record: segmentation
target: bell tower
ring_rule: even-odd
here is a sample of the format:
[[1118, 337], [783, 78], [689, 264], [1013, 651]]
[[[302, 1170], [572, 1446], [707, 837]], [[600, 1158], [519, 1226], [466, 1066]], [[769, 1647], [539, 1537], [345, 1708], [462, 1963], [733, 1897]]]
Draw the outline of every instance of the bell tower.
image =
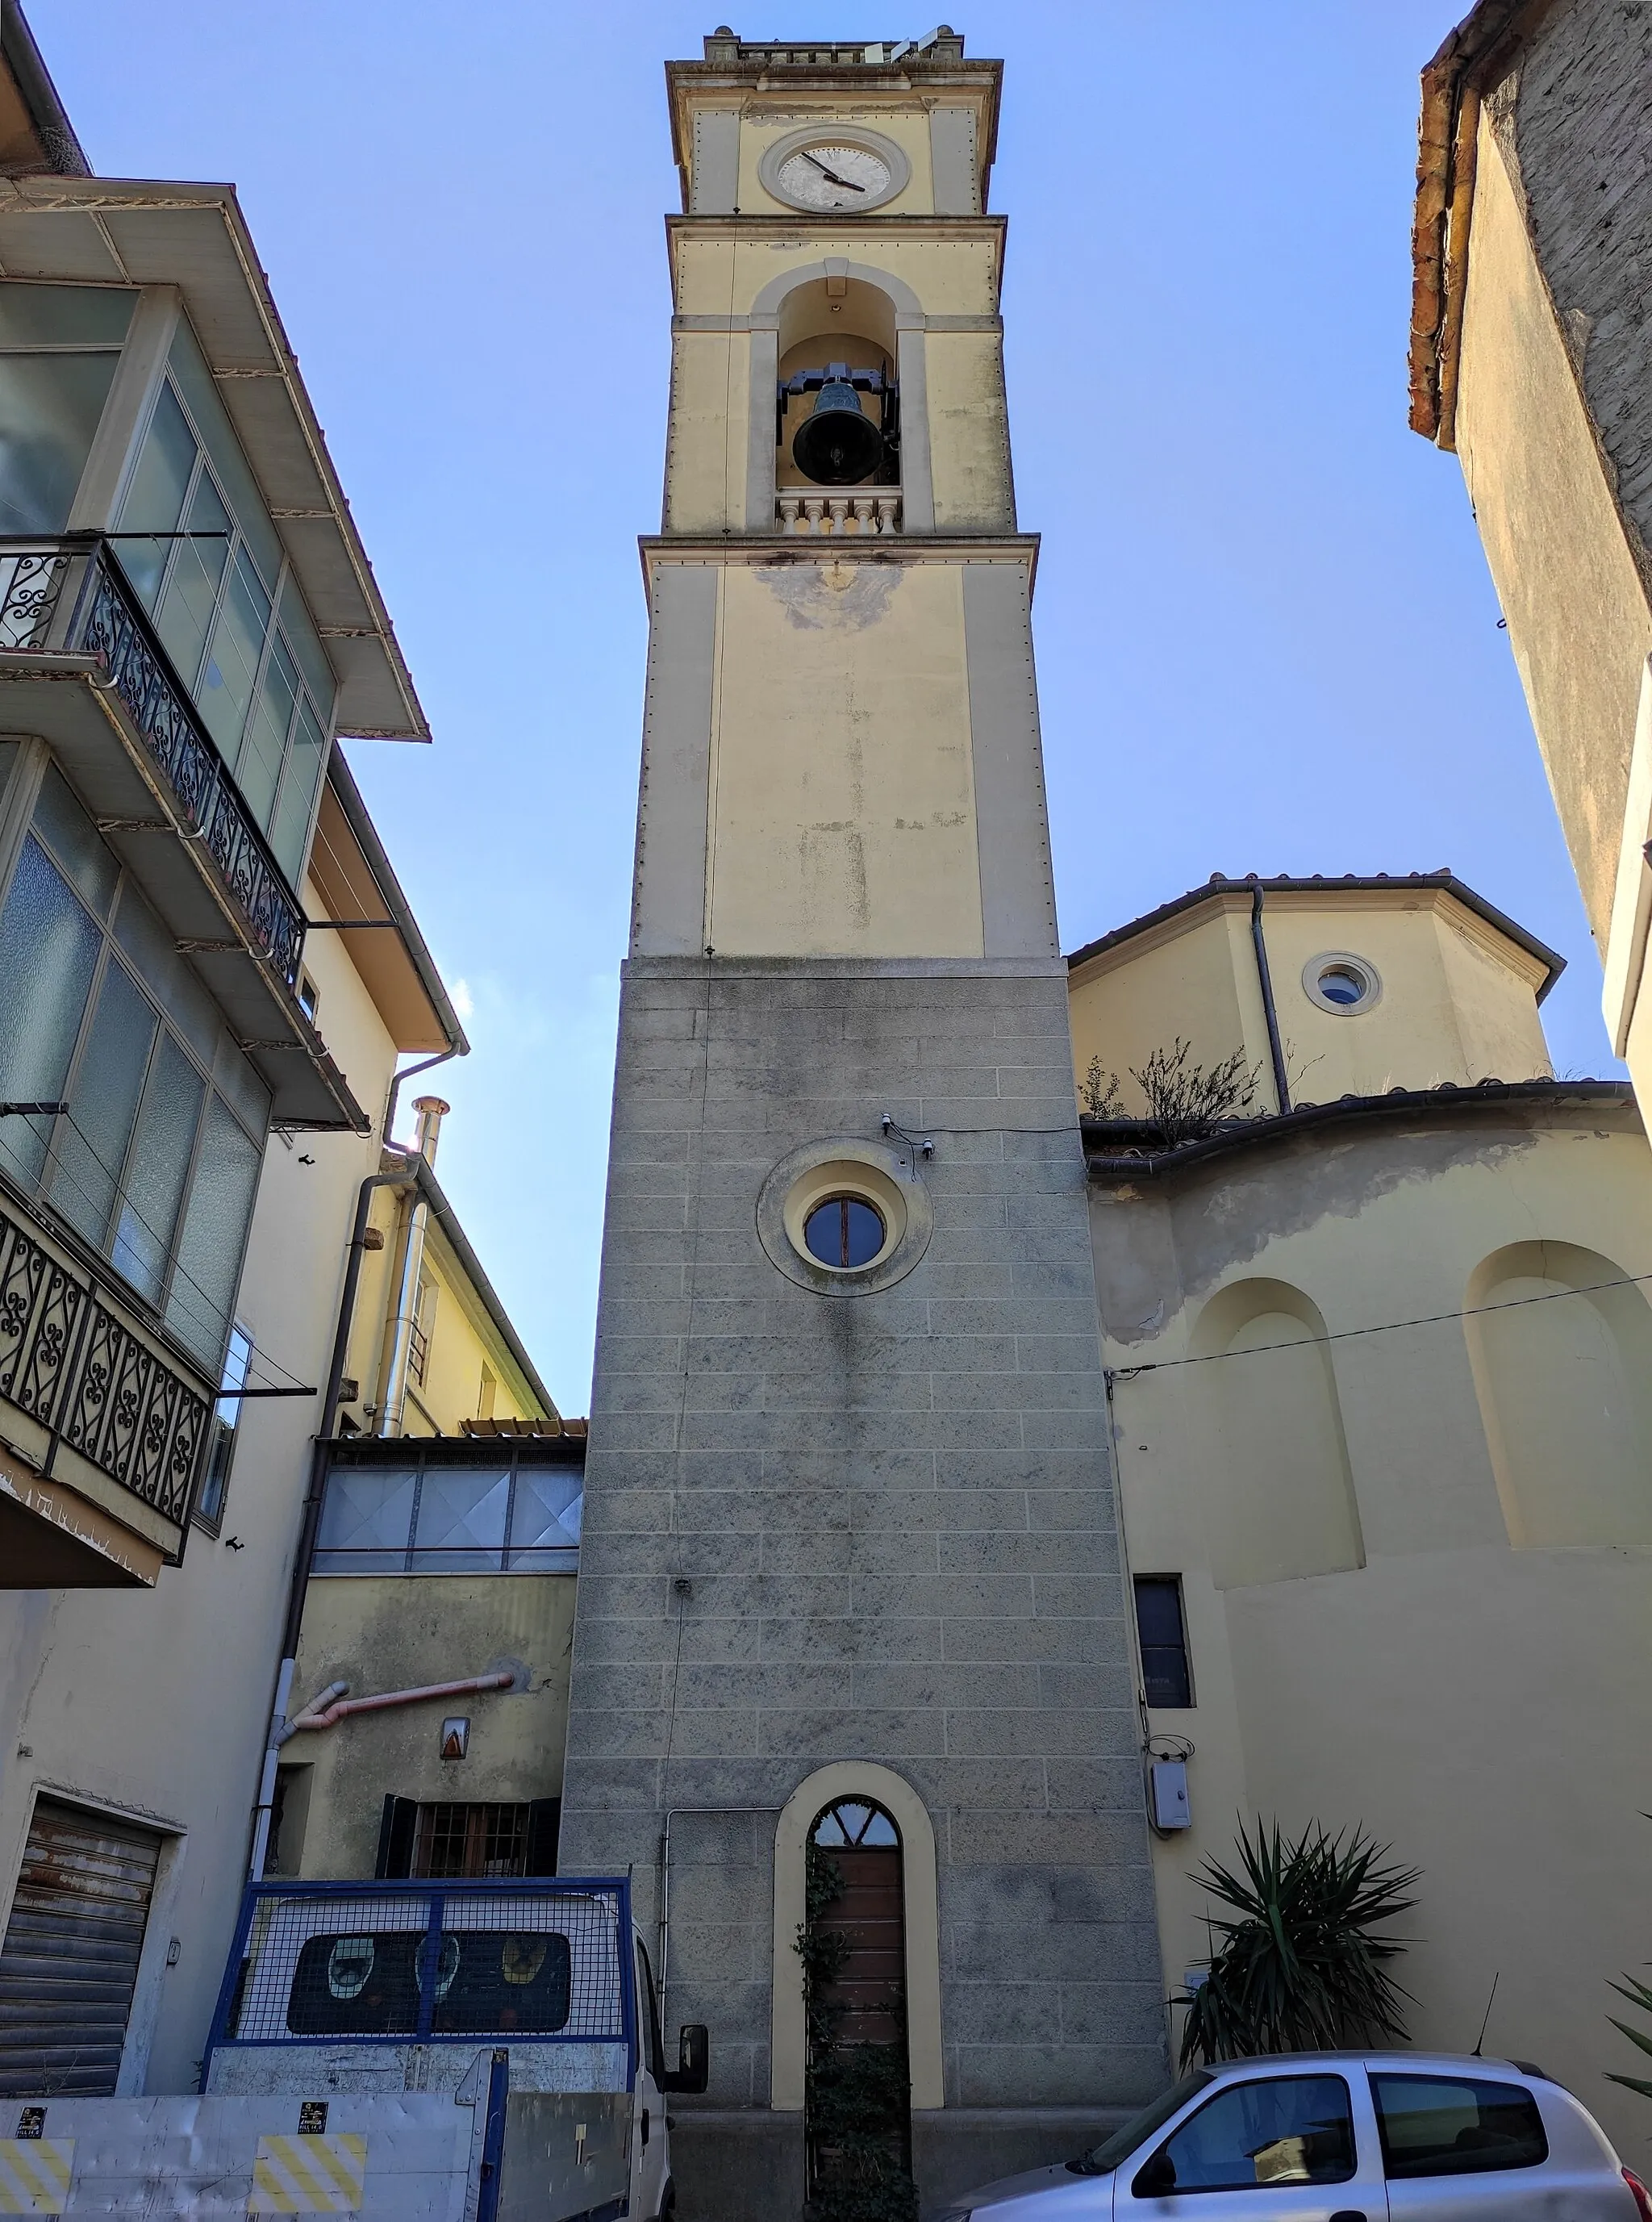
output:
[[674, 314], [663, 527], [641, 543], [650, 629], [631, 945], [623, 982], [563, 1823], [566, 1872], [634, 1867], [668, 2018], [709, 2024], [713, 2080], [702, 2108], [674, 2101], [685, 2136], [679, 2176], [715, 2162], [718, 2216], [797, 2214], [804, 2196], [807, 2080], [798, 1957], [805, 1842], [835, 1799], [874, 1805], [898, 1839], [914, 2170], [936, 2192], [1075, 2151], [1102, 2110], [1149, 2096], [1166, 2075], [1164, 2018], [1086, 1201], [1050, 866], [1029, 619], [1037, 540], [1017, 529], [1001, 355], [1004, 220], [986, 207], [1001, 71], [945, 27], [921, 42], [752, 44], [722, 28], [666, 76], [685, 208], [666, 224]]

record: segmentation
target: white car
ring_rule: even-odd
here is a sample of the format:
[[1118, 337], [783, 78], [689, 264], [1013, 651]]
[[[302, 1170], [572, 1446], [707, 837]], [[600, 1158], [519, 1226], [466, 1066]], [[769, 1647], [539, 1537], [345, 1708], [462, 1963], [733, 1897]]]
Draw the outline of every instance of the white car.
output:
[[948, 2206], [938, 2222], [1652, 2222], [1652, 2195], [1622, 2162], [1583, 2105], [1531, 2065], [1445, 2054], [1322, 2052], [1238, 2060], [1190, 2074], [1110, 2138], [1075, 2161], [989, 2184]]

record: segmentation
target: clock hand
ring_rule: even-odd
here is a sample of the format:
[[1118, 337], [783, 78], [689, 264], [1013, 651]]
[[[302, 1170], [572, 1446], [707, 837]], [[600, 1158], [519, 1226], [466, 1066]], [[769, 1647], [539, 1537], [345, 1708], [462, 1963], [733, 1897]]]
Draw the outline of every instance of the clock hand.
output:
[[804, 160], [818, 169], [829, 182], [848, 190], [864, 193], [866, 187], [842, 177], [829, 168], [806, 150], [803, 150]]

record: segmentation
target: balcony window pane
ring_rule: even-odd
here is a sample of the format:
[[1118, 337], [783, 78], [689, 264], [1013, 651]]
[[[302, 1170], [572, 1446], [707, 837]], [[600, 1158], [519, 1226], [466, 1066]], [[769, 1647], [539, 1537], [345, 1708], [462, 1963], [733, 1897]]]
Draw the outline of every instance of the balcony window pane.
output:
[[261, 827], [269, 829], [276, 790], [280, 779], [298, 687], [297, 675], [290, 655], [278, 637], [272, 645], [235, 769], [236, 782]]
[[281, 544], [217, 389], [186, 321], [181, 321], [169, 355], [169, 369], [206, 449], [224, 495], [269, 589], [274, 589], [281, 567]]
[[[210, 1427], [206, 1465], [195, 1510], [197, 1517], [216, 1532], [222, 1517], [242, 1406], [239, 1396], [227, 1393], [216, 1404]], [[244, 1387], [253, 1351], [252, 1340], [240, 1325], [232, 1328], [221, 1379], [222, 1390], [235, 1392]]]
[[409, 1472], [382, 1472], [335, 1469], [329, 1475], [317, 1539], [317, 1573], [379, 1573], [404, 1572], [411, 1529], [417, 1478]]
[[511, 1528], [509, 1566], [512, 1571], [554, 1571], [572, 1568], [577, 1562], [582, 1504], [582, 1475], [572, 1468], [518, 1472]]
[[[0, 924], [0, 1097], [13, 1101], [59, 1101], [85, 1008], [99, 943], [97, 928], [33, 836], [27, 838]], [[39, 1177], [52, 1121], [49, 1118], [0, 1119], [0, 1161], [30, 1187]]]
[[419, 1506], [413, 1565], [416, 1572], [499, 1572], [503, 1563], [510, 1484], [509, 1474], [430, 1472], [424, 1473]]
[[[270, 621], [271, 604], [243, 550], [237, 555], [209, 645], [207, 661], [197, 698], [203, 717], [220, 749], [232, 763], [237, 757]], [[261, 819], [268, 797], [253, 802], [254, 814]]]
[[112, 353], [0, 355], [0, 530], [9, 533], [60, 532], [65, 528], [118, 362], [118, 355]]
[[330, 731], [337, 682], [304, 604], [294, 574], [290, 571], [280, 593], [279, 622], [319, 712], [322, 725]]
[[50, 849], [54, 859], [90, 907], [100, 918], [106, 916], [118, 874], [118, 865], [88, 816], [54, 768], [47, 770], [33, 815], [32, 826]]
[[151, 1068], [137, 1123], [129, 1172], [118, 1215], [112, 1259], [116, 1269], [153, 1303], [160, 1301], [199, 1117], [204, 1083], [179, 1045], [166, 1034]]
[[221, 1036], [214, 1070], [215, 1083], [246, 1127], [257, 1139], [262, 1139], [267, 1133], [272, 1095], [255, 1068], [225, 1031]]
[[[133, 480], [120, 512], [119, 529], [123, 534], [141, 531], [170, 536], [178, 526], [199, 449], [173, 388], [164, 383], [146, 434]], [[116, 544], [120, 562], [145, 605], [152, 612], [173, 543], [169, 537], [150, 542], [123, 539]]]
[[226, 1031], [221, 1034], [214, 1070], [215, 1083], [247, 1129], [260, 1142], [267, 1133], [271, 1105], [271, 1092], [253, 1065]]
[[174, 940], [129, 880], [122, 888], [114, 927], [116, 939], [131, 959], [135, 971], [203, 1064], [210, 1065], [224, 1031], [221, 1014], [197, 976], [176, 951]]
[[105, 1240], [158, 1025], [154, 1013], [121, 964], [111, 962], [107, 967], [86, 1046], [73, 1083], [69, 1118], [57, 1137], [57, 1162], [48, 1200], [91, 1242], [101, 1248]]
[[205, 1363], [214, 1363], [222, 1347], [237, 1286], [261, 1163], [260, 1150], [249, 1140], [223, 1101], [215, 1095], [210, 1102], [178, 1248], [173, 1283], [166, 1309], [166, 1320], [187, 1346]]
[[231, 519], [210, 478], [203, 472], [199, 475], [185, 519], [190, 532], [223, 536], [185, 540], [177, 543], [172, 567], [156, 617], [157, 629], [180, 678], [193, 691], [228, 556]]
[[110, 288], [53, 286], [12, 280], [0, 283], [0, 348], [97, 346], [119, 348], [126, 337], [137, 298], [135, 291]]
[[308, 700], [301, 700], [293, 731], [276, 812], [270, 828], [271, 845], [290, 882], [296, 887], [301, 877], [316, 800], [325, 761], [327, 744]]

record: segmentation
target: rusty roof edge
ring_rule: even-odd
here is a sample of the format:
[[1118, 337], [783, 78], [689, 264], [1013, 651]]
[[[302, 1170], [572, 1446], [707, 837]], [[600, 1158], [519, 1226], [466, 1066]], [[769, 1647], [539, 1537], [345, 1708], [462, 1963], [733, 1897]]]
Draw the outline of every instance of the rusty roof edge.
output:
[[1417, 178], [1411, 239], [1413, 280], [1408, 355], [1411, 429], [1450, 449], [1455, 444], [1455, 359], [1471, 221], [1478, 94], [1491, 69], [1515, 45], [1530, 35], [1555, 0], [1481, 0], [1450, 32], [1421, 73]]

